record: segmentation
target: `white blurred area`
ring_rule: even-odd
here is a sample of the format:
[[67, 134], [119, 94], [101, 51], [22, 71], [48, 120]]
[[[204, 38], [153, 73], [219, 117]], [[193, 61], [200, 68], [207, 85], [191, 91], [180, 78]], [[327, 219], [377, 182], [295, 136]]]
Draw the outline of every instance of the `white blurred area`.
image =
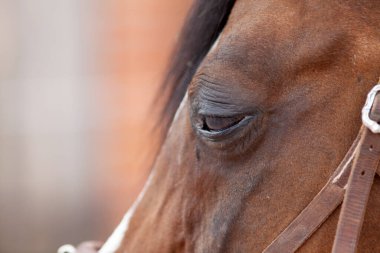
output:
[[102, 213], [104, 209], [97, 200], [91, 184], [97, 168], [91, 135], [97, 129], [99, 120], [95, 112], [96, 106], [93, 99], [98, 80], [90, 74], [95, 68], [92, 64], [96, 57], [93, 33], [93, 25], [97, 6], [94, 0], [67, 0], [63, 1], [41, 0], [0, 0], [0, 253], [35, 253], [53, 252], [59, 244], [67, 242], [77, 243], [78, 241], [92, 238], [99, 239], [104, 235]]

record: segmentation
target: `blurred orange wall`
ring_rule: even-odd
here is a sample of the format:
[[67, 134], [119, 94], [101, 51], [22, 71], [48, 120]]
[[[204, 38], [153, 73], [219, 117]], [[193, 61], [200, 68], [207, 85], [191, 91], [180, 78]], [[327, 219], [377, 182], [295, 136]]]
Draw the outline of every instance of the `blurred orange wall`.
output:
[[157, 138], [151, 131], [154, 124], [159, 118], [151, 110], [154, 97], [159, 93], [158, 88], [165, 72], [168, 60], [191, 2], [190, 0], [110, 0], [105, 2], [105, 24], [103, 28], [103, 40], [100, 52], [106, 73], [106, 81], [101, 89], [108, 92], [100, 92], [106, 108], [103, 117], [107, 123], [105, 132], [99, 137], [101, 164], [103, 173], [101, 180], [106, 180], [108, 187], [99, 189], [99, 194], [107, 200], [108, 210], [107, 217], [114, 219], [108, 223], [115, 225], [119, 221], [141, 189], [149, 171], [157, 147], [153, 144]]

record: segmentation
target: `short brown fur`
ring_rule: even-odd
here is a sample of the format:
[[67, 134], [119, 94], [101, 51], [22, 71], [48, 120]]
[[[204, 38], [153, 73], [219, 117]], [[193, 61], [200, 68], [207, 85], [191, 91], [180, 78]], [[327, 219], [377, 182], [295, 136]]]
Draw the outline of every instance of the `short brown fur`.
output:
[[[196, 72], [188, 89], [188, 96], [178, 111], [153, 169], [153, 179], [135, 213], [125, 236], [121, 252], [205, 252], [209, 253], [228, 252], [261, 252], [306, 206], [324, 185], [349, 148], [360, 127], [360, 111], [367, 93], [380, 77], [380, 1], [299, 1], [237, 0], [217, 44], [205, 57]], [[262, 112], [262, 119], [249, 134], [243, 137], [220, 142], [213, 142], [200, 137], [193, 125], [200, 108], [215, 108], [215, 104], [221, 106], [216, 109], [217, 114], [227, 109], [237, 112], [243, 108], [256, 109]], [[371, 194], [359, 246], [359, 252], [380, 252], [380, 178], [376, 177]], [[309, 240], [300, 248], [299, 252], [330, 252], [338, 218], [338, 209]]]

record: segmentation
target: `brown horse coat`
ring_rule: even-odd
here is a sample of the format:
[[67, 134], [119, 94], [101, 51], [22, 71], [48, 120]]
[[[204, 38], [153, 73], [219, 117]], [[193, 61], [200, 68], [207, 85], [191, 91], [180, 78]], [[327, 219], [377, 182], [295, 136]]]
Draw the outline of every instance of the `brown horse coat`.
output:
[[[204, 57], [195, 58], [189, 53], [186, 66], [196, 66], [184, 77], [186, 85], [177, 94], [183, 95], [188, 84], [187, 93], [172, 123], [153, 169], [151, 180], [131, 217], [119, 252], [205, 252], [209, 253], [226, 252], [261, 252], [306, 206], [324, 185], [349, 148], [360, 127], [360, 113], [366, 94], [380, 76], [380, 1], [350, 0], [345, 1], [237, 0], [227, 18], [214, 25], [217, 31], [224, 27], [217, 41]], [[376, 176], [371, 194], [359, 246], [359, 252], [380, 252], [380, 178]], [[330, 252], [337, 223], [338, 211], [336, 211], [298, 252]], [[195, 21], [213, 13], [205, 9], [203, 14], [194, 10], [190, 20]], [[208, 39], [215, 42], [217, 34]], [[204, 47], [198, 50], [199, 56], [204, 51]], [[211, 1], [222, 5], [225, 1]], [[177, 81], [182, 78], [172, 78]]]

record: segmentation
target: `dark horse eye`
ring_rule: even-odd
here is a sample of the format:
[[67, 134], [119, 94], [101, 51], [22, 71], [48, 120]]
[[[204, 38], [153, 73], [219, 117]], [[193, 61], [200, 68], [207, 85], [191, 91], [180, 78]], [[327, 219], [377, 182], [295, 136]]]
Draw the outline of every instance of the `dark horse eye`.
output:
[[202, 129], [208, 131], [221, 131], [229, 128], [237, 124], [242, 120], [244, 119], [244, 116], [230, 117], [226, 117], [208, 116], [204, 116], [203, 125]]

